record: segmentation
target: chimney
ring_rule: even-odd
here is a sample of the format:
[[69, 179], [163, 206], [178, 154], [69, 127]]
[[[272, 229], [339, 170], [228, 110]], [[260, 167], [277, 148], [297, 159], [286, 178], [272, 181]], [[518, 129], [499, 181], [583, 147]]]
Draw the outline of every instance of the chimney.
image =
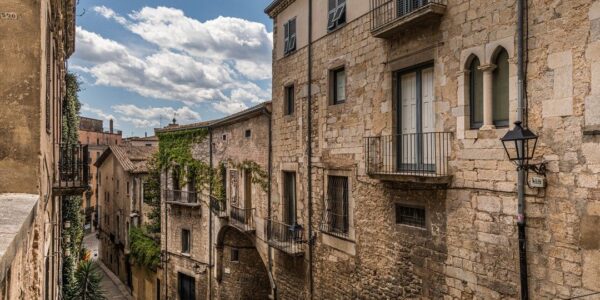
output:
[[109, 131], [112, 135], [114, 129], [113, 126], [113, 119], [110, 119], [109, 122]]

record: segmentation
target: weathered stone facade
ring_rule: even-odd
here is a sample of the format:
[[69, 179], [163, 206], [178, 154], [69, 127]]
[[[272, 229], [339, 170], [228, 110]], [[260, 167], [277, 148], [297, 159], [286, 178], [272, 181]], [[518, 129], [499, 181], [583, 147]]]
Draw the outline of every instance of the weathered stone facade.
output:
[[[145, 299], [146, 289], [148, 295], [154, 295], [153, 289], [157, 276], [155, 272], [134, 266], [133, 260], [129, 257], [130, 249], [130, 229], [147, 224], [148, 220], [148, 205], [144, 201], [144, 186], [148, 170], [146, 164], [153, 154], [157, 151], [157, 147], [124, 145], [123, 146], [111, 145], [105, 150], [95, 162], [98, 178], [98, 218], [99, 258], [129, 289], [134, 288], [136, 299]], [[148, 279], [150, 287], [145, 288]]]
[[[162, 229], [161, 238], [166, 262], [162, 267], [162, 282], [167, 283], [163, 289], [169, 298], [185, 297], [180, 290], [179, 278], [183, 275], [193, 279], [194, 294], [196, 298], [239, 299], [265, 299], [271, 292], [267, 263], [267, 247], [264, 241], [264, 219], [268, 218], [267, 199], [270, 122], [270, 103], [266, 103], [218, 120], [183, 126], [172, 126], [156, 131], [158, 135], [203, 128], [209, 132], [208, 136], [192, 144], [190, 150], [194, 159], [203, 162], [213, 170], [223, 185], [224, 198], [210, 197], [210, 188], [199, 190], [190, 186], [189, 179], [184, 180], [184, 185], [176, 188], [173, 173], [174, 166], [164, 171], [162, 177]], [[190, 232], [189, 249], [183, 250], [183, 230]], [[185, 197], [193, 197], [193, 204]], [[237, 257], [232, 256], [235, 250]]]
[[[312, 249], [312, 277], [314, 298], [372, 298], [485, 299], [518, 298], [520, 292], [517, 229], [516, 168], [506, 157], [499, 139], [507, 132], [506, 128], [469, 129], [470, 115], [467, 66], [475, 55], [483, 65], [492, 63], [502, 47], [509, 55], [509, 123], [516, 119], [517, 82], [516, 77], [516, 1], [480, 1], [448, 0], [440, 20], [405, 26], [403, 30], [384, 38], [376, 38], [371, 34], [372, 17], [365, 1], [346, 0], [347, 23], [328, 34], [326, 1], [313, 1], [313, 22], [311, 99], [308, 98], [308, 0], [278, 1], [269, 9], [274, 21], [273, 105], [273, 208], [280, 203], [280, 170], [297, 170], [300, 180], [298, 184], [298, 217], [301, 224], [308, 224], [307, 142], [308, 100], [312, 105], [312, 212], [312, 227], [317, 240]], [[527, 91], [527, 125], [540, 136], [536, 162], [547, 162], [547, 188], [527, 189], [526, 207], [528, 244], [529, 292], [534, 299], [566, 298], [598, 292], [600, 250], [594, 242], [600, 235], [588, 228], [598, 222], [598, 158], [596, 76], [594, 67], [600, 56], [596, 51], [599, 3], [588, 1], [551, 2], [530, 1], [528, 12]], [[401, 176], [383, 180], [369, 174], [366, 168], [365, 137], [391, 136], [397, 132], [398, 104], [394, 88], [395, 72], [428, 62], [433, 68], [435, 131], [452, 133], [448, 162], [450, 182], [445, 188], [428, 184], [416, 184]], [[345, 172], [350, 180], [351, 226], [349, 239], [339, 239], [319, 230], [327, 191], [326, 178], [330, 172]], [[290, 283], [289, 272], [276, 272], [280, 268], [276, 258], [274, 276], [280, 298], [287, 299], [309, 294], [310, 272]], [[394, 207], [396, 203], [415, 204], [425, 207], [427, 224], [423, 230], [396, 224]], [[331, 105], [331, 71], [344, 66], [346, 73], [346, 99], [344, 104]], [[288, 55], [283, 54], [283, 23], [296, 16], [297, 50]], [[295, 112], [291, 116], [284, 113], [284, 87], [291, 85], [296, 89]], [[295, 270], [308, 270], [308, 250], [303, 265]]]
[[3, 74], [0, 80], [0, 157], [0, 278], [0, 299], [58, 299], [61, 280], [59, 274], [63, 254], [60, 245], [62, 225], [61, 218], [61, 197], [52, 189], [58, 180], [58, 145], [61, 141], [61, 118], [62, 100], [65, 94], [66, 59], [74, 52], [75, 24], [75, 1], [57, 1], [51, 0], [33, 1], [9, 0], [0, 2], [0, 66]]

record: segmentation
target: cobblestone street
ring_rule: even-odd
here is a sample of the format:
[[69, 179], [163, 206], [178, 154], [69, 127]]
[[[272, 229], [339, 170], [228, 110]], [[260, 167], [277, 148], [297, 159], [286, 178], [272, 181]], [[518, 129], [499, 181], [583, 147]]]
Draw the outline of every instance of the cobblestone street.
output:
[[103, 278], [101, 284], [106, 294], [105, 295], [107, 299], [116, 300], [121, 300], [132, 299], [132, 298], [127, 291], [127, 289], [118, 279], [115, 275], [110, 272], [102, 262], [98, 260], [98, 246], [99, 242], [94, 233], [84, 236], [84, 247], [90, 250], [92, 256], [92, 260], [95, 262], [98, 267], [98, 271], [102, 274]]

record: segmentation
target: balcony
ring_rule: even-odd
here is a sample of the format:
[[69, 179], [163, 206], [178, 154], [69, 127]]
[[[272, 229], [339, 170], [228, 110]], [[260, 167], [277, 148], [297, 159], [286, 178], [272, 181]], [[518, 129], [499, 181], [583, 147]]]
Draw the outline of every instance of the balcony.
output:
[[289, 255], [294, 256], [300, 256], [304, 254], [304, 246], [306, 243], [304, 236], [304, 229], [299, 224], [291, 225], [273, 220], [265, 219], [265, 235], [270, 246], [284, 252]]
[[62, 144], [58, 146], [58, 172], [53, 185], [53, 191], [56, 196], [65, 196], [82, 195], [85, 191], [89, 189], [89, 154], [87, 145], [73, 144]]
[[220, 218], [228, 218], [226, 206], [226, 202], [224, 199], [220, 199], [216, 197], [212, 196], [210, 196], [210, 204], [211, 212]]
[[198, 194], [200, 193], [193, 191], [171, 190], [166, 190], [166, 203], [168, 204], [186, 207], [197, 208], [201, 206], [200, 200]]
[[380, 38], [389, 38], [393, 36], [397, 33], [411, 27], [418, 26], [431, 22], [437, 22], [444, 13], [446, 9], [447, 0], [371, 0], [370, 4], [371, 24], [371, 31], [373, 36]]
[[255, 226], [253, 218], [255, 209], [253, 208], [243, 208], [232, 206], [230, 208], [230, 224], [245, 232], [251, 232], [255, 231]]
[[452, 133], [447, 132], [433, 132], [429, 133], [403, 134], [389, 136], [371, 137], [365, 138], [366, 170], [368, 175], [376, 179], [413, 184], [429, 184], [446, 186], [450, 183], [451, 177], [448, 173], [448, 158], [450, 153]]

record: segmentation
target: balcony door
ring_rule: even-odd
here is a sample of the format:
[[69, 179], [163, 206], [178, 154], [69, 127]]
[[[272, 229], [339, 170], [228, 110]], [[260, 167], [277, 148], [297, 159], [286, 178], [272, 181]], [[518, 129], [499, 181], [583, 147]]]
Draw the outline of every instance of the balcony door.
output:
[[410, 13], [413, 11], [418, 9], [424, 6], [430, 2], [429, 0], [396, 0], [397, 2], [397, 9], [398, 17], [401, 17]]
[[398, 133], [396, 141], [397, 161], [397, 168], [401, 171], [433, 171], [435, 168], [435, 137], [433, 133], [435, 129], [434, 106], [434, 86], [433, 82], [434, 78], [433, 67], [429, 65], [427, 66], [418, 68], [403, 72], [397, 73], [398, 107], [397, 127]]

